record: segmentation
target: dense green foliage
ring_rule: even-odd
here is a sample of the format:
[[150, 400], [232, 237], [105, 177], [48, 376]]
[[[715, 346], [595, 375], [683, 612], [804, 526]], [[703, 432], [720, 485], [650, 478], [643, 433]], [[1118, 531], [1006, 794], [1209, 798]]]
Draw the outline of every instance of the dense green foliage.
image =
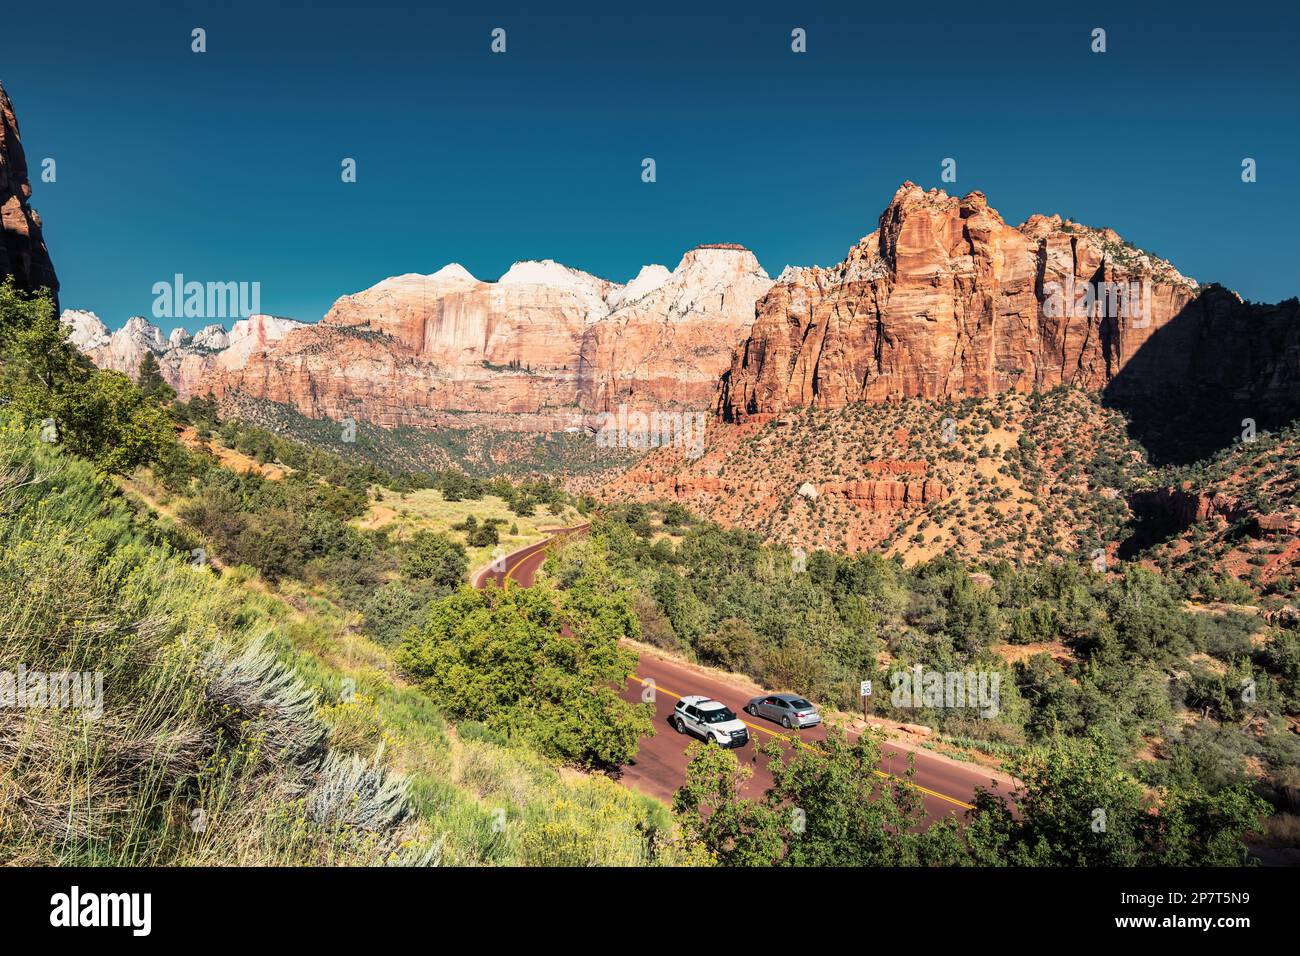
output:
[[615, 769], [635, 756], [639, 738], [653, 733], [651, 708], [647, 704], [630, 705], [617, 694], [635, 668], [636, 655], [618, 646], [619, 639], [636, 636], [637, 623], [624, 595], [610, 592], [591, 580], [581, 580], [560, 596], [546, 587], [472, 590], [467, 587], [429, 607], [421, 627], [407, 635], [396, 658], [405, 675], [419, 682], [441, 709], [454, 718], [480, 721], [492, 730], [528, 741], [550, 756], [586, 766]]
[[963, 862], [964, 852], [955, 821], [950, 820], [923, 827], [924, 811], [919, 792], [904, 778], [883, 779], [875, 773], [881, 755], [875, 738], [867, 734], [851, 742], [836, 732], [817, 750], [794, 747], [786, 755], [773, 746], [770, 767], [775, 783], [759, 801], [740, 798], [740, 787], [752, 772], [728, 750], [692, 743], [686, 783], [676, 794], [673, 805], [687, 836], [702, 843], [718, 862], [726, 865], [851, 866], [942, 865]]
[[751, 771], [730, 752], [694, 744], [686, 782], [673, 801], [684, 831], [723, 864], [761, 866], [978, 865], [995, 866], [1233, 866], [1245, 862], [1243, 835], [1258, 829], [1268, 805], [1241, 783], [1212, 794], [1195, 784], [1161, 790], [1153, 803], [1095, 736], [1085, 740], [1055, 739], [1049, 747], [1030, 749], [1009, 767], [1023, 786], [1009, 802], [997, 793], [982, 792], [963, 827], [952, 818], [920, 828], [924, 815], [919, 792], [910, 786], [908, 777], [882, 780], [877, 774], [879, 748], [870, 734], [851, 742], [835, 732], [817, 748], [794, 748], [785, 757], [773, 748], [773, 787], [758, 801], [739, 797], [740, 787]]
[[[1294, 630], [1262, 629], [1258, 618], [1240, 613], [1194, 613], [1185, 606], [1185, 581], [1130, 564], [1107, 576], [1085, 563], [1053, 562], [1017, 569], [1002, 561], [977, 569], [946, 556], [912, 567], [868, 553], [851, 556], [814, 552], [801, 565], [784, 549], [765, 545], [754, 535], [672, 515], [671, 523], [649, 506], [607, 507], [593, 523], [590, 537], [558, 551], [546, 567], [560, 587], [590, 566], [601, 567], [631, 592], [643, 640], [694, 656], [702, 662], [747, 673], [770, 689], [797, 691], [827, 706], [859, 708], [858, 681], [874, 680], [873, 713], [940, 729], [949, 741], [1008, 756], [1089, 734], [1096, 735], [1116, 767], [1144, 785], [1215, 795], [1249, 781], [1254, 766], [1265, 768], [1264, 790], [1281, 806], [1300, 766], [1300, 749], [1284, 718], [1295, 710], [1300, 643]], [[918, 665], [929, 671], [999, 675], [998, 711], [986, 714], [977, 706], [927, 706], [893, 699], [894, 676]], [[1155, 762], [1135, 759], [1152, 738], [1161, 741]], [[1019, 646], [1026, 650], [1010, 663], [1006, 651]], [[673, 526], [676, 538], [659, 533]]]
[[96, 370], [66, 339], [67, 330], [60, 322], [49, 296], [29, 297], [18, 291], [9, 279], [0, 285], [0, 403], [12, 410], [23, 424], [39, 425], [42, 441], [63, 444], [70, 453], [89, 459], [107, 473], [125, 473], [157, 459], [173, 442], [170, 418], [156, 398], [141, 391], [127, 377], [116, 372]]
[[1058, 866], [1229, 866], [1245, 863], [1244, 835], [1258, 831], [1269, 806], [1242, 780], [1211, 793], [1192, 776], [1160, 789], [1156, 803], [1146, 798], [1140, 785], [1120, 769], [1118, 762], [1098, 734], [1082, 740], [1055, 738], [1049, 747], [1030, 751], [1012, 762], [1009, 768], [1024, 787], [1015, 800], [1018, 815], [998, 796], [983, 793], [978, 799], [967, 838], [976, 862], [985, 865]]

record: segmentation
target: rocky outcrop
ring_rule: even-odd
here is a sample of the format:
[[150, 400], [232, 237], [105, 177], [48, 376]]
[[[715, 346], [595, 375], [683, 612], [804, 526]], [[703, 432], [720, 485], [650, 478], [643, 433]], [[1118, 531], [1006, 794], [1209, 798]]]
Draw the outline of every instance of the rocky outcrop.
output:
[[654, 274], [650, 288], [645, 268], [617, 299], [617, 307], [608, 317], [592, 325], [584, 334], [579, 364], [579, 402], [586, 411], [611, 411], [621, 404], [636, 406], [707, 408], [711, 403], [720, 376], [729, 365], [732, 349], [752, 323], [755, 303], [773, 284], [752, 253], [740, 245], [704, 245], [688, 251], [672, 274]]
[[1140, 513], [1155, 514], [1172, 523], [1173, 527], [1179, 531], [1185, 530], [1194, 525], [1214, 521], [1230, 523], [1248, 515], [1250, 510], [1245, 508], [1237, 496], [1214, 490], [1195, 490], [1189, 482], [1185, 482], [1180, 486], [1137, 491], [1130, 498], [1130, 505]]
[[948, 496], [948, 489], [939, 481], [931, 479], [917, 481], [861, 480], [838, 483], [825, 483], [819, 486], [820, 493], [829, 498], [843, 498], [860, 508], [870, 511], [892, 511], [924, 506], [945, 500]]
[[755, 302], [772, 284], [751, 253], [741, 247], [705, 247], [689, 251], [675, 270], [648, 265], [625, 287], [548, 260], [515, 263], [497, 282], [480, 281], [456, 263], [429, 275], [403, 275], [339, 300], [319, 324], [294, 331], [276, 344], [235, 363], [214, 363], [196, 384], [183, 383], [182, 389], [210, 391], [219, 397], [242, 395], [288, 404], [311, 417], [351, 417], [385, 426], [482, 425], [506, 429], [555, 431], [579, 426], [587, 415], [625, 405], [659, 410], [707, 408], [734, 347], [753, 321]]
[[978, 191], [959, 199], [905, 182], [881, 216], [878, 229], [859, 242], [840, 265], [830, 268], [788, 269], [758, 305], [757, 319], [720, 385], [716, 409], [726, 420], [743, 421], [806, 405], [826, 407], [913, 397], [932, 399], [1043, 389], [1064, 384], [1137, 396], [1163, 395], [1189, 386], [1252, 399], [1260, 406], [1294, 404], [1300, 396], [1300, 320], [1295, 299], [1278, 306], [1252, 306], [1220, 287], [1201, 288], [1165, 262], [1127, 244], [1111, 231], [1088, 228], [1055, 216], [1034, 216], [1019, 227], [1008, 226]]
[[32, 194], [27, 164], [12, 103], [0, 85], [0, 280], [11, 275], [17, 287], [29, 291], [47, 287], [54, 294], [56, 310], [59, 284], [42, 235], [40, 217], [28, 204]]
[[220, 325], [209, 325], [192, 336], [183, 329], [176, 329], [167, 337], [143, 316], [133, 316], [119, 329], [112, 333], [94, 312], [68, 309], [60, 317], [69, 330], [69, 341], [89, 357], [97, 366], [122, 372], [134, 378], [146, 353], [154, 353], [163, 376], [183, 396], [205, 393], [204, 382], [217, 370], [232, 370], [242, 367], [251, 357], [275, 344], [303, 324], [291, 319], [259, 314], [237, 321], [229, 333]]

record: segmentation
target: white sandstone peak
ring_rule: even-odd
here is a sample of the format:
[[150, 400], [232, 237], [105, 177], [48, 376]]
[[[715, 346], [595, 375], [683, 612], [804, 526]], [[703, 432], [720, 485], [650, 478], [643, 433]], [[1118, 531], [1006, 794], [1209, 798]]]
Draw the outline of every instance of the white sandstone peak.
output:
[[509, 269], [497, 282], [502, 285], [516, 285], [533, 284], [555, 286], [577, 290], [609, 285], [606, 281], [583, 271], [569, 267], [550, 259], [543, 260], [524, 260], [516, 262]]
[[214, 351], [224, 350], [229, 344], [229, 336], [222, 324], [210, 324], [195, 334], [190, 344], [194, 348], [199, 348]]
[[737, 308], [752, 315], [753, 303], [774, 284], [751, 251], [739, 246], [696, 246], [684, 254], [676, 269], [646, 293], [636, 296], [625, 295], [615, 306], [621, 314], [629, 312], [661, 311], [666, 321], [673, 322], [711, 314], [723, 314]]
[[262, 314], [255, 314], [235, 322], [227, 337], [227, 347], [218, 355], [217, 360], [222, 367], [229, 369], [243, 367], [250, 355], [283, 338], [293, 330], [302, 327], [304, 323], [292, 319]]
[[647, 264], [641, 268], [637, 275], [624, 286], [614, 289], [607, 298], [612, 308], [617, 308], [624, 304], [634, 302], [662, 286], [673, 274], [662, 264]]
[[119, 336], [125, 339], [138, 341], [159, 349], [165, 348], [166, 341], [159, 328], [155, 326], [145, 318], [139, 315], [130, 317], [118, 332], [112, 337], [116, 340]]
[[790, 282], [817, 269], [817, 266], [802, 266], [786, 265], [774, 282], [778, 284]]
[[752, 252], [741, 246], [729, 244], [695, 246], [686, 252], [674, 272], [679, 273], [689, 270], [719, 277], [728, 276], [752, 276], [767, 280], [771, 280]]
[[256, 339], [262, 343], [279, 339], [294, 329], [305, 324], [292, 319], [264, 314], [255, 314], [235, 322], [228, 336], [230, 346], [247, 339]]
[[61, 314], [61, 322], [69, 327], [69, 341], [79, 350], [84, 351], [109, 344], [110, 336], [107, 327], [94, 312], [74, 309], [66, 309]]
[[462, 281], [475, 282], [479, 281], [467, 269], [457, 262], [452, 261], [427, 277], [436, 281]]

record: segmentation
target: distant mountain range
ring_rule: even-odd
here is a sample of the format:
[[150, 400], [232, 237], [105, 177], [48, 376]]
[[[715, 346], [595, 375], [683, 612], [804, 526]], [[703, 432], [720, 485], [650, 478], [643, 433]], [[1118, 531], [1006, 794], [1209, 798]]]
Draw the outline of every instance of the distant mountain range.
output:
[[167, 380], [182, 394], [253, 397], [285, 403], [312, 417], [353, 418], [385, 426], [483, 425], [506, 430], [557, 431], [576, 426], [582, 415], [626, 405], [701, 408], [709, 406], [734, 346], [752, 323], [757, 301], [773, 284], [750, 251], [736, 245], [704, 245], [688, 251], [674, 270], [650, 264], [624, 286], [548, 260], [518, 262], [496, 282], [479, 281], [454, 262], [430, 275], [402, 275], [338, 300], [321, 322], [311, 325], [262, 315], [239, 322], [230, 333], [211, 325], [191, 339], [175, 332], [169, 339], [143, 318], [132, 318], [114, 334], [93, 313], [70, 310], [63, 314], [75, 342], [99, 365], [133, 373], [147, 350], [156, 354]]
[[[742, 245], [706, 243], [687, 252], [674, 270], [650, 264], [625, 286], [549, 260], [518, 262], [494, 283], [477, 279], [455, 262], [429, 275], [400, 275], [338, 300], [318, 324], [260, 315], [169, 337], [138, 316], [112, 334], [92, 311], [63, 312], [77, 346], [99, 365], [134, 373], [146, 351], [157, 355], [163, 373], [180, 394], [280, 402], [309, 417], [365, 421], [380, 425], [483, 427], [509, 431], [563, 431], [622, 406], [643, 410], [708, 409], [731, 422], [761, 420], [801, 406], [836, 408], [852, 403], [973, 397], [1074, 385], [1102, 393], [1149, 431], [1178, 422], [1195, 431], [1208, 413], [1266, 423], [1300, 415], [1300, 317], [1296, 298], [1277, 305], [1250, 304], [1223, 287], [1201, 285], [1112, 232], [1037, 214], [1018, 227], [1006, 224], [979, 191], [958, 198], [908, 183], [901, 185], [872, 231], [832, 268], [788, 268], [774, 281]], [[58, 287], [35, 212], [26, 204], [31, 187], [11, 105], [0, 91], [0, 200], [4, 229], [0, 268], [23, 288]]]

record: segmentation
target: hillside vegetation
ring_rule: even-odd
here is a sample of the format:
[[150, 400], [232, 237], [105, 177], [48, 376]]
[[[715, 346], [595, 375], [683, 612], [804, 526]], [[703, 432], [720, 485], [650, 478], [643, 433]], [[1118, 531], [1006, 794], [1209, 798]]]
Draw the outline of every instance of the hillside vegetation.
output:
[[[282, 450], [292, 471], [282, 481], [234, 473], [177, 443], [164, 400], [117, 374], [90, 369], [68, 346], [47, 299], [29, 299], [0, 286], [0, 591], [0, 672], [9, 675], [87, 675], [103, 694], [0, 707], [0, 863], [144, 865], [433, 864], [637, 865], [704, 861], [702, 852], [682, 842], [668, 809], [599, 776], [574, 774], [511, 724], [447, 720], [431, 695], [401, 676], [389, 650], [366, 635], [351, 589], [316, 586], [312, 561], [335, 558], [349, 568], [372, 553], [348, 521], [366, 507], [365, 475], [353, 475], [332, 460], [303, 448]], [[428, 607], [454, 592], [466, 573], [465, 551], [449, 538], [432, 535], [389, 555], [409, 584], [429, 588]], [[197, 514], [217, 523], [202, 531], [185, 519]], [[92, 402], [97, 414], [62, 416]], [[223, 493], [224, 513], [204, 497]], [[562, 693], [587, 693], [580, 680]], [[568, 620], [586, 628], [580, 608]]]
[[[1268, 625], [1253, 613], [1189, 609], [1185, 597], [1194, 580], [1131, 564], [1112, 574], [1095, 570], [1088, 561], [1056, 561], [1017, 569], [1004, 560], [971, 566], [949, 555], [911, 566], [869, 552], [849, 557], [820, 551], [804, 556], [762, 542], [757, 535], [692, 519], [679, 504], [608, 506], [593, 522], [589, 537], [561, 546], [547, 563], [546, 574], [560, 587], [595, 568], [631, 593], [643, 640], [721, 668], [747, 674], [764, 687], [802, 692], [820, 703], [848, 710], [859, 706], [858, 681], [870, 678], [881, 690], [872, 700], [875, 715], [940, 729], [940, 745], [978, 750], [1004, 758], [1010, 767], [1031, 767], [1074, 740], [1093, 741], [1087, 759], [1104, 765], [1127, 787], [1149, 788], [1167, 800], [1198, 793], [1238, 801], [1253, 791], [1270, 799], [1275, 815], [1268, 830], [1288, 842], [1294, 839], [1300, 741], [1293, 729], [1300, 704], [1300, 630]], [[917, 667], [938, 673], [971, 673], [999, 679], [996, 705], [894, 699], [895, 677]]]

